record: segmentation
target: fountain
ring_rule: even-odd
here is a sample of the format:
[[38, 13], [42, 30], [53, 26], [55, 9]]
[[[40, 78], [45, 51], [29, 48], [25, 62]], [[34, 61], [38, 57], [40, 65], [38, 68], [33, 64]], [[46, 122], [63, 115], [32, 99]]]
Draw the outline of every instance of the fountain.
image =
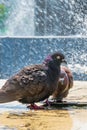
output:
[[26, 35], [32, 35], [30, 36], [34, 35], [34, 0], [23, 0], [19, 1], [17, 0], [13, 1], [9, 0], [6, 1], [4, 0], [0, 3], [4, 5], [7, 10], [8, 10], [6, 19], [4, 20], [3, 18], [3, 22], [4, 26], [3, 28], [5, 28], [5, 31], [0, 34], [1, 35], [16, 36], [20, 35], [20, 36], [24, 35], [28, 36]]
[[85, 0], [53, 0], [55, 1], [51, 0], [47, 1], [48, 0], [21, 0], [19, 3], [19, 0], [11, 1], [13, 0], [1, 0], [0, 4], [4, 4], [6, 11], [5, 13], [7, 13], [6, 17], [2, 19], [3, 21], [2, 23], [4, 24], [2, 28], [3, 31], [1, 31], [0, 35], [17, 36], [35, 36], [33, 35], [41, 36], [45, 36], [52, 35], [56, 36], [61, 35], [65, 36], [72, 35], [87, 35], [87, 7], [86, 9], [87, 1]]
[[32, 64], [37, 64], [43, 62], [43, 60], [48, 54], [58, 50], [63, 52], [65, 55], [67, 59], [69, 68], [71, 69], [74, 75], [75, 80], [87, 80], [87, 43], [87, 39], [79, 38], [1, 38], [0, 41], [0, 63], [1, 61], [0, 70], [0, 78], [7, 78], [12, 75], [25, 66]]

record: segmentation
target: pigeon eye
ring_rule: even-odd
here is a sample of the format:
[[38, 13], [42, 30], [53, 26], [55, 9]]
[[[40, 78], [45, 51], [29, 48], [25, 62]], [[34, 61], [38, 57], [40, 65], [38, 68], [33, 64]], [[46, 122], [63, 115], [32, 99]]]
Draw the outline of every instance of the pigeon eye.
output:
[[60, 56], [57, 56], [57, 59], [60, 59]]

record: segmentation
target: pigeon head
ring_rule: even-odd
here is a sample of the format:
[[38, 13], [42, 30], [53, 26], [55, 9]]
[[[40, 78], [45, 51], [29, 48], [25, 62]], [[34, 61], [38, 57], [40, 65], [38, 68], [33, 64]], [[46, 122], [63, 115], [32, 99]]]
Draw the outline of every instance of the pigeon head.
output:
[[57, 52], [53, 54], [52, 53], [51, 57], [55, 63], [61, 64], [62, 63], [67, 63], [65, 59], [64, 53], [63, 55], [61, 52]]
[[46, 58], [44, 63], [47, 65], [52, 62], [53, 62], [57, 65], [59, 65], [64, 62], [65, 63], [67, 63], [65, 59], [64, 53], [63, 55], [61, 52], [55, 52], [57, 53], [53, 53], [52, 55], [47, 56], [47, 58]]

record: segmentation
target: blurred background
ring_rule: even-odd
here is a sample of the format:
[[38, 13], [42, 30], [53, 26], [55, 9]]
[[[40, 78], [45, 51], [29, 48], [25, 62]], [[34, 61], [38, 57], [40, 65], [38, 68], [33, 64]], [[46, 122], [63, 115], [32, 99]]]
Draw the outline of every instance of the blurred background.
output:
[[61, 35], [87, 35], [87, 0], [20, 0], [22, 1], [16, 0], [15, 1], [9, 0], [0, 0], [0, 35], [19, 36], [31, 36], [38, 35], [36, 36], [52, 35], [56, 35], [54, 36]]
[[75, 80], [87, 80], [87, 38], [0, 38], [0, 78], [2, 79], [6, 79], [8, 78], [19, 71], [19, 70], [25, 66], [33, 64], [37, 64], [42, 63], [45, 58], [47, 55], [56, 51], [60, 51], [65, 54], [68, 63], [68, 67], [72, 70], [74, 77]]

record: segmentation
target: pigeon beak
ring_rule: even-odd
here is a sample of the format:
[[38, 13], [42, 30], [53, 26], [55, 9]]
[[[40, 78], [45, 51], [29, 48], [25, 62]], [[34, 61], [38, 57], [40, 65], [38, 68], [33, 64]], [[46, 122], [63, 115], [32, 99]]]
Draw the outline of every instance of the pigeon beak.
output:
[[68, 64], [66, 63], [68, 62], [64, 59], [62, 59], [62, 63]]

